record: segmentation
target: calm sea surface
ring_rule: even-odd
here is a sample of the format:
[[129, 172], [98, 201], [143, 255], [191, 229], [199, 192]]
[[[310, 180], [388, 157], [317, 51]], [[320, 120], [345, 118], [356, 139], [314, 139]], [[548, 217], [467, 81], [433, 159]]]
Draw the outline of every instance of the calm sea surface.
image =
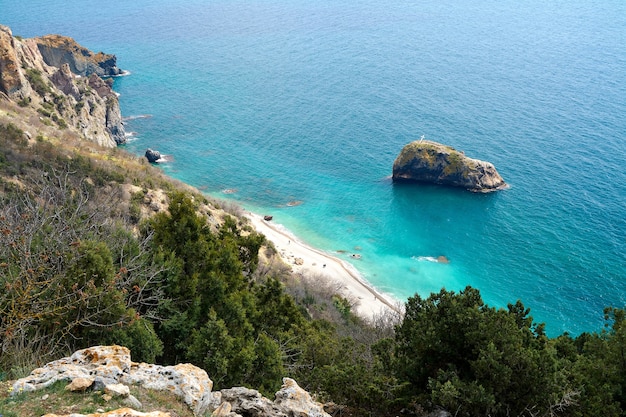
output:
[[[94, 2], [71, 0], [0, 1], [0, 22], [25, 38], [54, 32], [70, 36], [91, 49], [117, 54], [119, 66], [133, 74], [115, 81], [124, 116], [151, 115], [126, 121], [128, 130], [135, 133], [126, 150], [142, 155], [149, 146], [173, 157], [163, 168], [169, 174], [220, 198], [232, 198], [258, 214], [270, 214], [304, 241], [347, 260], [352, 252], [363, 256], [352, 262], [375, 287], [403, 299], [417, 292], [425, 296], [443, 287], [457, 291], [469, 285], [479, 288], [488, 304], [502, 306], [521, 298], [537, 321], [546, 322], [549, 334], [600, 330], [603, 307], [626, 305], [626, 3], [622, 0], [519, 1], [401, 0], [251, 0], [179, 1], [149, 0]], [[389, 179], [393, 162], [403, 145], [423, 135], [494, 163], [511, 188], [488, 196], [431, 186], [396, 186]], [[430, 262], [428, 257], [449, 257], [449, 265]]]

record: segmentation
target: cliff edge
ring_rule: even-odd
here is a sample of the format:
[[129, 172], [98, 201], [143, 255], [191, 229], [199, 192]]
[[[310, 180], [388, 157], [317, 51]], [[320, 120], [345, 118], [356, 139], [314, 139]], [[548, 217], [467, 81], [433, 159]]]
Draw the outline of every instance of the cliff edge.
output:
[[46, 35], [34, 39], [44, 60], [49, 66], [60, 67], [64, 64], [68, 64], [72, 72], [77, 75], [88, 76], [95, 74], [101, 77], [116, 76], [124, 73], [116, 66], [116, 56], [111, 54], [106, 54], [102, 52], [95, 53], [80, 45], [73, 39], [69, 37], [58, 35]]
[[23, 39], [13, 36], [10, 28], [0, 25], [0, 99], [12, 101], [23, 107], [29, 107], [38, 112], [42, 123], [76, 131], [85, 139], [107, 147], [112, 147], [125, 142], [126, 136], [122, 120], [118, 97], [111, 88], [112, 84], [110, 80], [103, 80], [99, 75], [116, 75], [121, 72], [116, 66], [116, 56], [92, 53], [69, 38], [53, 35], [40, 38]]
[[[224, 417], [285, 417], [289, 416], [308, 417], [331, 417], [324, 410], [322, 405], [316, 401], [291, 378], [283, 378], [282, 388], [277, 392], [273, 401], [262, 396], [258, 391], [241, 387], [237, 387], [220, 391], [212, 391], [213, 383], [205, 371], [191, 364], [181, 364], [169, 366], [132, 362], [129, 348], [113, 345], [111, 346], [95, 346], [77, 351], [69, 357], [56, 360], [34, 370], [27, 376], [15, 382], [10, 391], [13, 396], [47, 388], [59, 381], [66, 383], [65, 390], [81, 393], [90, 392], [100, 392], [109, 397], [103, 396], [106, 402], [117, 396], [124, 397], [127, 404], [137, 408], [144, 408], [131, 393], [131, 388], [140, 387], [157, 391], [166, 391], [174, 394], [182, 400], [196, 416], [210, 415]], [[156, 412], [147, 414], [128, 408], [99, 413], [89, 414], [90, 417], [135, 416], [169, 416], [170, 414]], [[48, 413], [43, 417], [61, 417], [61, 415]], [[62, 417], [76, 417], [84, 415], [73, 413]]]
[[464, 188], [474, 192], [490, 192], [507, 188], [508, 186], [492, 164], [488, 162], [470, 158], [451, 147], [432, 141], [422, 139], [405, 145], [394, 162], [392, 178], [394, 182], [408, 182], [427, 183]]

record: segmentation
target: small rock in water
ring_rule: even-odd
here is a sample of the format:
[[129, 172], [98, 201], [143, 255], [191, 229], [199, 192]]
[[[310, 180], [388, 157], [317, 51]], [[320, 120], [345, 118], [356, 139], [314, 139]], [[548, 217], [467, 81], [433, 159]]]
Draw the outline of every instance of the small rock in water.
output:
[[160, 158], [161, 160], [161, 155], [159, 151], [153, 150], [149, 148], [149, 149], [146, 150], [145, 156], [151, 164], [152, 163], [156, 163]]

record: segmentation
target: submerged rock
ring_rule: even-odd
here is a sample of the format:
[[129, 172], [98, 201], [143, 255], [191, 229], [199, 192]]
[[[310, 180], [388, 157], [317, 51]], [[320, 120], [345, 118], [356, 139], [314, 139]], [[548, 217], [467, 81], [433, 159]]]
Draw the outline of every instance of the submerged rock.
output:
[[164, 366], [132, 362], [130, 352], [126, 347], [115, 346], [97, 346], [77, 351], [71, 356], [54, 361], [32, 371], [30, 375], [17, 381], [13, 385], [12, 393], [29, 392], [45, 388], [58, 381], [66, 381], [72, 384], [81, 386], [76, 390], [85, 390], [92, 387], [95, 379], [99, 379], [105, 390], [121, 390], [120, 384], [128, 386], [141, 386], [148, 389], [166, 391], [170, 392], [181, 398], [189, 407], [195, 415], [203, 415], [207, 410], [212, 398], [211, 394], [213, 384], [204, 370], [189, 364], [181, 364], [174, 366]]
[[394, 182], [407, 182], [428, 183], [465, 188], [474, 192], [489, 192], [503, 189], [509, 187], [491, 163], [467, 157], [464, 153], [456, 150], [452, 147], [435, 142], [421, 139], [407, 144], [402, 150], [394, 162], [392, 178]]

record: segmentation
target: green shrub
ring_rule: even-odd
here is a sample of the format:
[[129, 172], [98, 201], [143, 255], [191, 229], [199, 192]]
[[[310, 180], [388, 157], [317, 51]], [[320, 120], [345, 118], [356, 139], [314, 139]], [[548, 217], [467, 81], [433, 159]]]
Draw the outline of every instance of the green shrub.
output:
[[52, 91], [48, 82], [39, 70], [31, 68], [25, 70], [26, 77], [34, 90], [42, 97], [48, 93]]
[[5, 125], [0, 125], [0, 138], [10, 143], [16, 144], [21, 148], [25, 148], [28, 144], [27, 138], [25, 136], [24, 131], [13, 124], [9, 123]]
[[23, 98], [16, 103], [21, 107], [26, 107], [31, 103], [32, 99], [29, 97], [25, 97]]

